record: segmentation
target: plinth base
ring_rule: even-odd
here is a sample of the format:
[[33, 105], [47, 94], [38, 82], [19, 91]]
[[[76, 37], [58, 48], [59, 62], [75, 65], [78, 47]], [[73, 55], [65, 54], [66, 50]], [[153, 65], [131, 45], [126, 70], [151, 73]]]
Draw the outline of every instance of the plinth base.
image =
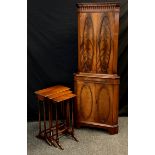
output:
[[118, 130], [119, 126], [117, 125], [110, 125], [98, 123], [91, 122], [87, 122], [81, 121], [83, 122], [77, 122], [75, 127], [77, 128], [86, 127], [90, 127], [103, 129], [107, 131], [110, 135], [118, 134]]

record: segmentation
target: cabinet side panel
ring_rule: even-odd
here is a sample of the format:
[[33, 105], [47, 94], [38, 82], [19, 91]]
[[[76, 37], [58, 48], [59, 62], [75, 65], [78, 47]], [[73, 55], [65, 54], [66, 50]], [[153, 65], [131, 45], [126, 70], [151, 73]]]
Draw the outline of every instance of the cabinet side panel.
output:
[[118, 42], [119, 28], [119, 11], [115, 11], [115, 15], [114, 26], [114, 52], [113, 67], [113, 74], [117, 74], [117, 70], [118, 56]]
[[113, 93], [114, 91], [113, 96], [114, 101], [113, 104], [113, 111], [112, 109], [113, 113], [113, 125], [118, 124], [118, 110], [119, 106], [118, 108], [119, 104], [119, 85], [114, 85], [114, 88]]

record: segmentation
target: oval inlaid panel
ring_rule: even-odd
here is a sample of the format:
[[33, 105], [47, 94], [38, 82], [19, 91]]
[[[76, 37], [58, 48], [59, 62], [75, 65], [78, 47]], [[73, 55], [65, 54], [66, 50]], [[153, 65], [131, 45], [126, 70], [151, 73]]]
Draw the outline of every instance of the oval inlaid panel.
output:
[[83, 32], [82, 37], [82, 42], [80, 46], [81, 56], [81, 70], [84, 72], [90, 72], [92, 69], [92, 65], [94, 50], [94, 35], [93, 24], [92, 20], [91, 15], [88, 15], [85, 20]]
[[104, 17], [103, 15], [101, 22], [100, 29], [98, 37], [98, 48], [97, 69], [98, 73], [108, 73], [108, 67], [110, 59], [111, 49], [111, 45], [112, 47], [111, 42], [112, 38], [111, 37], [111, 32], [109, 18], [106, 14]]
[[80, 112], [83, 118], [86, 119], [90, 118], [92, 112], [93, 104], [93, 99], [91, 89], [89, 86], [85, 85], [81, 88], [80, 97]]
[[106, 88], [102, 88], [99, 93], [98, 96], [97, 102], [98, 110], [98, 114], [99, 120], [101, 120], [103, 122], [107, 121], [108, 117], [109, 117], [110, 109], [110, 97], [107, 89]]

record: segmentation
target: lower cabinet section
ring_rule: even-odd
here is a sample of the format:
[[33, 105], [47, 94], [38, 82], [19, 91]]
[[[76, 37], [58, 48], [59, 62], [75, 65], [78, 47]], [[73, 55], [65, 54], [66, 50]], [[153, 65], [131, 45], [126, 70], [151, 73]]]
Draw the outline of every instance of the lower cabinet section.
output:
[[119, 76], [115, 75], [88, 74], [84, 73], [78, 73], [80, 74], [76, 74], [74, 78], [75, 82], [75, 93], [77, 94], [76, 109], [76, 113], [75, 111], [76, 117], [76, 125], [77, 127], [84, 126], [89, 126], [107, 129], [108, 130], [110, 134], [114, 134], [118, 132], [118, 116], [119, 86]]

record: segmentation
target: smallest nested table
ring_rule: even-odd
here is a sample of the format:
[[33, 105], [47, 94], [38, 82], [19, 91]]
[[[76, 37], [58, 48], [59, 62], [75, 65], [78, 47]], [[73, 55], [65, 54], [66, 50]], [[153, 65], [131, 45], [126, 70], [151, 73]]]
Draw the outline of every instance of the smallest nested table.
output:
[[[59, 138], [63, 135], [70, 135], [77, 141], [79, 141], [75, 138], [74, 133], [74, 104], [74, 98], [76, 97], [75, 93], [74, 95], [70, 89], [70, 88], [63, 86], [59, 85], [36, 91], [35, 93], [37, 97], [39, 109], [39, 133], [36, 137], [46, 140], [47, 143], [56, 147], [59, 146], [62, 150], [63, 148], [59, 142]], [[44, 122], [43, 125], [43, 130], [42, 127], [41, 121], [43, 117]]]

